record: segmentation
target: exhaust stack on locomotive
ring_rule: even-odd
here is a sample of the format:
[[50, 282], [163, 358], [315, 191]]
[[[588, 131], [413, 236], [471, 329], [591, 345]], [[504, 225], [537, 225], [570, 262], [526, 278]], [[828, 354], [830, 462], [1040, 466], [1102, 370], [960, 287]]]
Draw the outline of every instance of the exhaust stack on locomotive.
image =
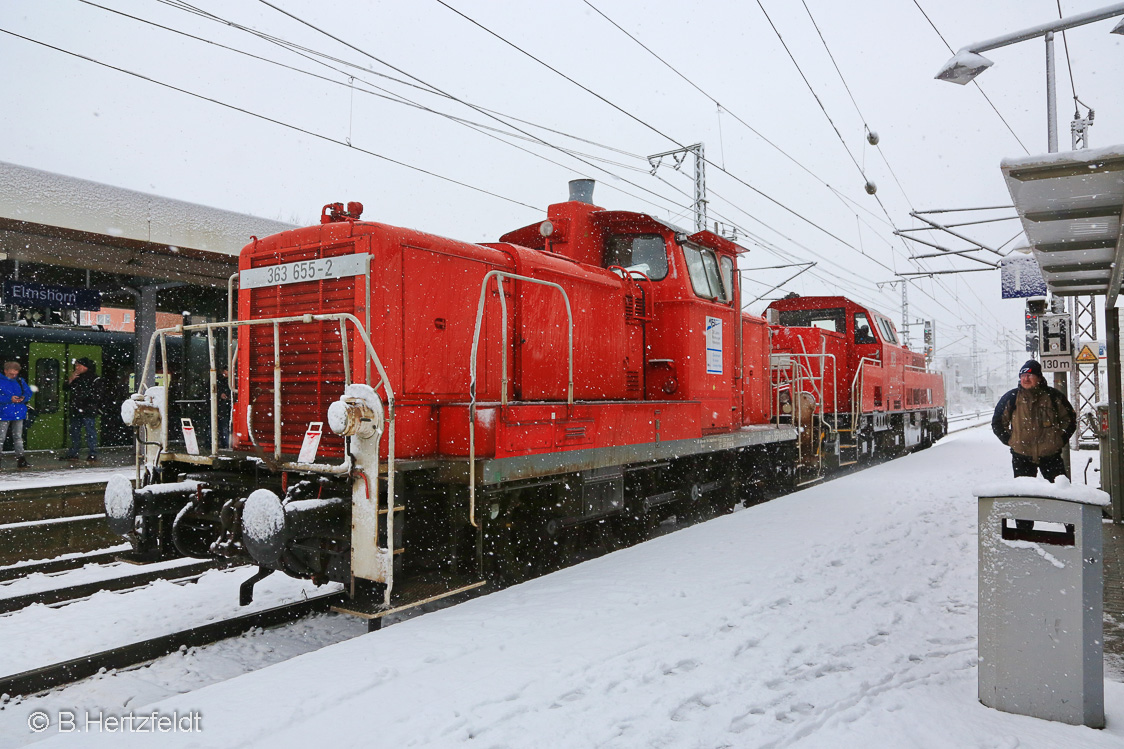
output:
[[[123, 418], [137, 430], [137, 470], [131, 487], [117, 480], [106, 491], [107, 514], [145, 559], [176, 554], [221, 558], [262, 568], [247, 584], [272, 571], [345, 586], [351, 600], [340, 609], [378, 621], [387, 611], [481, 587], [487, 580], [518, 580], [550, 569], [579, 547], [640, 541], [666, 516], [701, 516], [760, 499], [767, 488], [798, 481], [798, 467], [823, 450], [823, 439], [797, 439], [800, 430], [847, 427], [827, 413], [843, 401], [827, 397], [827, 382], [851, 386], [794, 352], [785, 359], [794, 377], [779, 378], [769, 327], [764, 319], [741, 312], [737, 258], [747, 250], [709, 230], [691, 233], [643, 213], [606, 210], [592, 203], [592, 180], [570, 183], [570, 200], [550, 206], [545, 219], [510, 232], [495, 243], [470, 244], [362, 219], [359, 203], [325, 205], [320, 224], [254, 240], [240, 253], [236, 312], [228, 321], [156, 331], [141, 382], [163, 370], [163, 386], [175, 389], [160, 352], [164, 337], [174, 332], [208, 337], [213, 401], [219, 362], [229, 358], [232, 380], [231, 450], [188, 438], [197, 427], [214, 434], [216, 415], [200, 426], [169, 412], [162, 388], [145, 388], [123, 406]], [[861, 387], [884, 375], [871, 365]], [[799, 408], [782, 412], [781, 393]]]

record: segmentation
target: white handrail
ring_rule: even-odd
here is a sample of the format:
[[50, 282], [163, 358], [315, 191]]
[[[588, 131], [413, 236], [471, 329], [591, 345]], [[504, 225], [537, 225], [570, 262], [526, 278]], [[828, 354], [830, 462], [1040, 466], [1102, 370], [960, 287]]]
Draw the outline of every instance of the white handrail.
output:
[[[367, 360], [374, 363], [387, 396], [388, 416], [388, 486], [393, 488], [394, 446], [394, 394], [386, 371], [373, 347], [368, 334], [358, 319], [350, 313], [331, 313], [208, 323], [183, 326], [179, 325], [154, 331], [149, 344], [138, 392], [142, 394], [149, 388], [145, 383], [151, 366], [156, 342], [161, 343], [164, 375], [167, 382], [167, 362], [165, 337], [171, 333], [213, 330], [223, 328], [230, 333], [232, 329], [255, 325], [271, 325], [275, 327], [291, 323], [306, 323], [316, 321], [338, 321], [342, 324], [351, 323], [359, 334], [367, 351]], [[350, 473], [350, 456], [347, 455], [344, 463], [337, 466], [291, 462], [278, 463], [278, 468], [333, 474]], [[167, 449], [167, 418], [165, 413], [162, 447]], [[275, 454], [279, 454], [280, 441], [276, 439]], [[275, 407], [278, 394], [275, 375]], [[350, 364], [345, 361], [345, 379]], [[280, 424], [276, 411], [274, 420]], [[209, 341], [209, 345], [213, 345], [213, 336]], [[212, 423], [212, 433], [217, 424]], [[277, 343], [275, 338], [275, 357]], [[218, 452], [213, 451], [211, 458]]]
[[571, 307], [567, 293], [563, 287], [556, 283], [498, 270], [492, 270], [485, 275], [482, 283], [476, 318], [470, 359], [469, 412], [469, 459], [468, 463], [470, 496], [469, 517], [471, 526], [478, 527], [475, 518], [475, 431], [477, 355], [488, 283], [493, 278], [497, 278], [497, 286], [501, 310], [502, 344], [501, 407], [507, 406], [507, 310], [502, 281], [507, 278], [524, 281], [557, 289], [562, 295], [568, 318], [568, 368], [567, 406], [573, 406], [573, 320]]

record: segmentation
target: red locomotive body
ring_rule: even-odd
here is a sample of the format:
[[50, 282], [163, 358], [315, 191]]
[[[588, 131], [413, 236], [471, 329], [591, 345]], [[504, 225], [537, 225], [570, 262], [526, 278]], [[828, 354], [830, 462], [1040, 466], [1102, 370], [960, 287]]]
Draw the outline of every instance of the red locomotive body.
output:
[[797, 429], [774, 418], [768, 326], [762, 318], [741, 313], [737, 256], [743, 248], [707, 230], [690, 234], [644, 214], [605, 210], [589, 203], [590, 193], [550, 207], [546, 220], [502, 235], [500, 242], [476, 245], [359, 219], [359, 204], [325, 206], [321, 224], [255, 240], [241, 254], [237, 321], [199, 326], [210, 338], [223, 326], [237, 330], [232, 449], [193, 455], [170, 447], [158, 388], [135, 397], [128, 417], [142, 432], [138, 487], [128, 502], [118, 497], [116, 526], [154, 554], [172, 548], [192, 556], [225, 556], [316, 580], [349, 583], [349, 611], [376, 618], [393, 608], [471, 588], [494, 576], [512, 580], [549, 568], [568, 546], [643, 538], [661, 518], [722, 511], [792, 477]]
[[[474, 245], [376, 223], [346, 218], [257, 240], [241, 254], [241, 273], [289, 267], [270, 284], [241, 288], [238, 318], [246, 320], [310, 313], [349, 313], [361, 320], [388, 373], [396, 405], [398, 459], [469, 456], [470, 365], [477, 313], [481, 313], [476, 374], [475, 457], [487, 460], [551, 454], [547, 472], [606, 462], [586, 455], [566, 459], [557, 453], [689, 440], [738, 432], [742, 426], [770, 423], [766, 325], [761, 318], [739, 314], [735, 244], [707, 231], [687, 236], [643, 214], [607, 211], [577, 200], [550, 208], [548, 237], [539, 223], [507, 234], [499, 244]], [[274, 424], [280, 421], [281, 455], [296, 455], [309, 422], [319, 421], [344, 387], [344, 366], [350, 367], [355, 381], [376, 384], [365, 371], [366, 352], [356, 330], [343, 333], [334, 320], [292, 324], [279, 332], [278, 347], [269, 326], [253, 327], [239, 350], [234, 428], [236, 447], [276, 452]], [[293, 277], [292, 264], [350, 260], [364, 255], [353, 276], [304, 281]], [[342, 456], [343, 438], [325, 436], [320, 449], [323, 456]], [[274, 415], [276, 363], [280, 363], [280, 415]], [[485, 285], [484, 278], [494, 272], [509, 274]], [[505, 305], [497, 303], [502, 284]]]
[[884, 315], [841, 296], [791, 297], [771, 303], [766, 315], [776, 323], [772, 326], [775, 381], [781, 391], [787, 390], [795, 411], [803, 415], [819, 433], [812, 457], [830, 456], [836, 463], [850, 463], [862, 456], [899, 453], [904, 449], [926, 447], [947, 432], [943, 378], [927, 369], [924, 357], [900, 345], [895, 325]]

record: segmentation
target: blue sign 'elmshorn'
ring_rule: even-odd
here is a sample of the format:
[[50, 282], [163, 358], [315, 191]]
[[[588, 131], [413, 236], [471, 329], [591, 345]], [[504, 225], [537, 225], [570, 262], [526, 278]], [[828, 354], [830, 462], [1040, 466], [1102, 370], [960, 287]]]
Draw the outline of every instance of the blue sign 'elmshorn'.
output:
[[57, 286], [6, 279], [3, 283], [3, 302], [8, 305], [24, 307], [60, 309], [73, 309], [89, 311], [97, 311], [101, 309], [101, 294], [100, 290]]

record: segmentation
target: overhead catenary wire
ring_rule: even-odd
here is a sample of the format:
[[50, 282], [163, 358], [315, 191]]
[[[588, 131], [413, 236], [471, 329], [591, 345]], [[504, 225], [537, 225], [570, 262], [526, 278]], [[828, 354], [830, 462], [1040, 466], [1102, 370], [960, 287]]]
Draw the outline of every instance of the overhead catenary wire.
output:
[[524, 202], [387, 156], [370, 150], [350, 145], [343, 141], [226, 102], [161, 81], [146, 75], [101, 61], [91, 57], [22, 35], [0, 27], [0, 32], [28, 42], [153, 84], [204, 101], [277, 125], [302, 134], [354, 150], [419, 173], [539, 212], [543, 209]]
[[[985, 99], [991, 108], [1003, 123], [1006, 128], [1019, 144], [1026, 154], [1029, 155], [1030, 151], [1022, 141], [1017, 134], [979, 84], [978, 81], [973, 80], [972, 83]], [[914, 4], [931, 27], [945, 45], [951, 55], [956, 53], [947, 41], [942, 33], [920, 4], [919, 0], [913, 0]]]
[[[258, 0], [263, 4], [332, 39], [414, 80], [428, 86], [432, 85], [423, 81], [419, 78], [345, 41], [307, 21], [274, 5], [266, 0]], [[789, 207], [782, 204], [738, 177], [722, 170], [741, 183], [770, 200], [787, 211], [793, 214], [849, 247], [855, 249], [852, 245], [841, 238], [798, 213]], [[511, 42], [466, 16], [440, 0], [436, 1], [458, 14], [520, 52], [565, 78], [572, 81], [571, 79]], [[442, 92], [454, 100], [478, 110], [476, 106], [446, 92]], [[649, 128], [679, 145], [677, 141], [665, 135], [657, 129], [648, 124]], [[622, 111], [620, 107], [609, 102], [611, 106]], [[607, 101], [603, 96], [597, 95], [600, 100]], [[578, 85], [585, 90], [589, 90], [585, 87]], [[709, 165], [714, 163], [706, 160]], [[441, 91], [434, 86], [434, 90]]]
[[[298, 16], [285, 10], [266, 0], [257, 0], [262, 4], [291, 19], [367, 57], [440, 93], [461, 104], [503, 123], [502, 119], [491, 114], [474, 104], [443, 90], [357, 46]], [[521, 133], [530, 136], [545, 146], [555, 149], [554, 145], [508, 123], [504, 123]], [[621, 179], [631, 185], [660, 198], [666, 199], [652, 191], [617, 175], [612, 176]], [[578, 157], [574, 157], [579, 161], [593, 168], [611, 174], [602, 167]]]
[[[825, 187], [842, 201], [847, 202], [881, 220], [874, 213], [833, 186], [783, 148], [750, 124], [734, 111], [725, 105], [631, 33], [589, 0], [583, 0], [584, 3], [613, 26], [705, 97], [715, 104], [720, 113], [724, 111], [753, 134]], [[719, 169], [725, 173], [726, 167], [724, 160]], [[721, 138], [721, 121], [719, 117], [719, 129]]]
[[[373, 91], [339, 80], [224, 44], [165, 25], [87, 0], [77, 0], [83, 4], [125, 17], [172, 33], [293, 72], [341, 87], [346, 87], [364, 94], [440, 116], [474, 128], [501, 134], [505, 137], [532, 142], [539, 142], [533, 138], [437, 110], [397, 94], [338, 68], [328, 67], [353, 81], [358, 81], [374, 89]], [[640, 173], [645, 173], [649, 170], [642, 166], [635, 166], [592, 154], [560, 147], [563, 151]], [[589, 140], [560, 131], [553, 130], [558, 134], [634, 158], [639, 162], [645, 161], [643, 156], [626, 152], [608, 145]], [[550, 128], [532, 123], [524, 123], [543, 129]], [[493, 112], [503, 117], [517, 119], [503, 113]], [[171, 7], [182, 8], [182, 4], [176, 3]], [[210, 18], [218, 20], [214, 15], [205, 14]], [[286, 42], [285, 47], [296, 52]], [[322, 61], [312, 60], [321, 64], [328, 65]], [[403, 84], [399, 79], [391, 79]]]
[[[617, 23], [610, 18], [603, 12], [587, 0], [583, 0], [588, 6], [604, 18], [615, 27], [638, 44], [647, 51], [654, 57], [670, 69], [677, 75], [687, 81], [690, 85], [701, 93], [713, 102], [718, 106], [721, 106], [720, 102], [709, 94], [703, 89], [684, 75], [673, 66], [665, 60], [659, 55], [641, 42]], [[852, 160], [859, 169], [860, 173], [864, 173], [862, 169], [858, 164], [854, 157], [851, 153], [849, 148], [846, 147], [846, 144], [843, 140], [841, 135], [838, 130], [834, 125], [834, 122], [831, 122], [831, 118], [823, 107], [822, 102], [820, 102], [818, 96], [815, 95], [814, 89], [812, 89], [810, 82], [808, 82], [806, 77], [800, 69], [794, 57], [792, 55], [790, 50], [789, 54], [792, 58], [794, 63], [798, 69], [801, 75], [804, 79], [810, 90], [813, 94], [817, 101], [820, 105], [832, 126], [835, 130], [837, 135], [840, 139]], [[889, 215], [888, 211], [885, 206], [880, 199], [878, 201], [883, 212], [886, 216], [887, 222], [891, 227], [896, 228], [892, 220]], [[844, 244], [854, 250], [858, 251], [866, 257], [871, 257], [849, 243], [844, 242]], [[884, 268], [892, 272], [896, 272], [896, 269], [879, 262], [880, 261], [875, 261], [879, 264]], [[947, 308], [946, 306], [939, 302], [937, 303], [947, 311], [951, 313], [952, 311]], [[929, 293], [923, 291], [926, 295], [931, 297], [935, 301], [937, 301], [936, 298]], [[904, 188], [902, 191], [905, 197], [908, 203], [909, 201], [908, 195], [905, 194]], [[783, 38], [781, 38], [778, 31], [778, 37], [784, 46]], [[506, 40], [503, 40], [511, 46], [518, 48]], [[502, 39], [502, 37], [488, 30], [492, 34]], [[887, 166], [891, 172], [893, 171], [887, 161]], [[528, 53], [524, 53], [531, 57], [536, 60], [536, 58]], [[449, 7], [441, 0], [437, 0], [447, 7]], [[891, 248], [895, 249], [891, 242], [886, 244], [890, 244]], [[791, 238], [786, 237], [787, 241], [792, 241]], [[473, 21], [477, 25], [483, 27], [477, 22]], [[908, 259], [908, 252], [904, 254]], [[716, 194], [712, 189], [711, 194]], [[773, 22], [769, 18], [771, 26]], [[786, 51], [788, 51], [787, 45], [785, 45]], [[769, 14], [765, 13], [767, 19]], [[743, 120], [743, 124], [746, 124], [747, 128], [748, 126]], [[465, 15], [458, 12], [461, 16]], [[885, 159], [884, 153], [882, 158]], [[764, 9], [762, 6], [762, 10], [764, 13]], [[711, 163], [708, 159], [707, 163]], [[775, 25], [773, 30], [776, 30]], [[568, 76], [563, 76], [568, 79]], [[846, 85], [845, 80], [843, 85]], [[975, 295], [973, 290], [972, 292], [974, 296]], [[895, 180], [897, 180], [895, 173]], [[899, 187], [901, 187], [899, 180]], [[976, 295], [976, 296], [978, 300], [978, 295]], [[760, 1], [758, 4], [760, 5]], [[739, 121], [741, 121], [739, 117]], [[860, 116], [861, 118], [861, 111]], [[826, 42], [825, 45], [826, 48]], [[829, 52], [830, 55], [830, 49]], [[856, 106], [857, 109], [857, 103]], [[865, 173], [864, 176], [865, 179]]]
[[[1071, 58], [1068, 48], [1068, 41], [1065, 29], [1062, 30], [1063, 48], [1065, 53], [1067, 66], [1075, 108], [1074, 115], [1075, 120], [1080, 117], [1079, 105], [1083, 105], [1078, 96], [1075, 83]], [[1059, 18], [1064, 18], [1060, 0], [1057, 0], [1057, 6]], [[1086, 104], [1086, 109], [1090, 109]]]
[[[868, 134], [874, 133], [862, 111], [825, 38], [808, 5], [806, 0], [800, 0], [835, 70], [864, 126]], [[887, 157], [880, 147], [875, 146], [876, 150], [890, 173], [911, 210], [913, 210], [914, 206], [896, 173], [891, 166]]]
[[[723, 108], [736, 119], [740, 123], [764, 141], [777, 150], [810, 175], [834, 193], [838, 197], [842, 200], [852, 203], [866, 212], [873, 216], [873, 214], [860, 204], [856, 203], [825, 181], [820, 178], [813, 172], [754, 128], [737, 115], [726, 108], [714, 97], [693, 81], [653, 50], [638, 39], [600, 9], [588, 0], [583, 0], [583, 2], [621, 32], [654, 57], [665, 66], [714, 103], [718, 107], [720, 112]], [[900, 182], [886, 158], [885, 154], [880, 149], [879, 153], [898, 185], [907, 201], [912, 209], [912, 204], [909, 198]], [[886, 214], [886, 223], [892, 228], [896, 228], [886, 211], [885, 206], [881, 206]], [[888, 270], [893, 272], [893, 268], [883, 265]], [[859, 252], [865, 256], [870, 257], [860, 249]], [[881, 239], [881, 235], [875, 231], [875, 235]], [[879, 217], [875, 216], [880, 221], [884, 220]], [[892, 244], [888, 242], [886, 243], [893, 248]], [[712, 189], [711, 194], [716, 194]], [[791, 242], [791, 238], [785, 237]], [[847, 86], [845, 80], [843, 85]], [[858, 108], [856, 102], [856, 110]], [[723, 163], [723, 171], [725, 166]], [[819, 275], [814, 273], [811, 275]], [[828, 51], [830, 56], [830, 49]], [[850, 92], [848, 87], [848, 94]], [[862, 116], [860, 111], [860, 118]]]
[[[247, 33], [294, 53], [312, 62], [325, 66], [342, 75], [361, 79], [356, 75], [332, 66], [330, 62], [358, 71], [379, 77], [422, 92], [452, 100], [449, 96], [427, 87], [361, 66], [351, 62], [252, 28], [235, 22], [178, 0], [156, 0], [162, 4]], [[79, 2], [245, 56], [299, 73], [337, 84], [346, 85], [339, 81], [323, 76], [202, 37], [86, 0], [78, 0]], [[644, 156], [509, 114], [477, 105], [479, 109], [494, 115], [641, 161], [646, 161]], [[363, 82], [390, 97], [413, 106], [423, 106], [370, 82]], [[509, 132], [508, 137], [525, 137]], [[457, 119], [454, 115], [439, 113], [452, 119]], [[491, 127], [476, 122], [479, 127]]]
[[[843, 74], [820, 29], [805, 0], [801, 0], [803, 6], [824, 47], [835, 69], [838, 76], [854, 106], [856, 111], [863, 122], [864, 126], [868, 133], [871, 131], [867, 119], [862, 112]], [[889, 162], [884, 152], [880, 149], [877, 149], [887, 168], [893, 177], [898, 187], [910, 208], [913, 210], [913, 204], [908, 195]], [[879, 204], [886, 213], [887, 219], [891, 221], [891, 226], [893, 223], [885, 206], [879, 198], [878, 200]], [[983, 305], [982, 301], [973, 289], [968, 287], [969, 292]], [[913, 257], [908, 251], [906, 254], [907, 259], [915, 261], [921, 259]], [[901, 232], [894, 226], [895, 233], [901, 236]], [[892, 245], [891, 245], [892, 249], [897, 249]], [[998, 318], [996, 318], [996, 322], [999, 323]], [[825, 109], [824, 111], [825, 115], [827, 114]], [[795, 60], [793, 57], [793, 61], [795, 64]], [[758, 0], [759, 4], [760, 6], [760, 0]], [[791, 58], [791, 52], [789, 52]]]
[[[290, 13], [264, 0], [258, 0], [263, 4], [282, 14], [287, 16], [401, 74], [413, 79], [431, 91], [488, 116], [536, 142], [549, 148], [563, 152], [589, 167], [606, 173], [661, 200], [672, 202], [665, 197], [638, 184], [611, 172], [583, 157], [533, 135], [522, 129], [511, 126], [499, 117], [476, 105], [454, 96], [365, 51]], [[218, 18], [181, 0], [159, 0], [166, 4], [183, 9], [188, 9], [192, 12], [205, 17]], [[272, 37], [231, 22], [225, 23], [271, 41], [276, 41], [277, 37]], [[309, 49], [294, 45], [294, 48], [305, 50]], [[611, 185], [610, 188], [629, 194]]]
[[[247, 55], [251, 57], [262, 61], [280, 65], [280, 66], [293, 71], [306, 74], [311, 75], [319, 79], [334, 83], [341, 85], [349, 85], [340, 81], [336, 81], [332, 79], [309, 72], [299, 68], [295, 68], [272, 60], [248, 53], [238, 49], [229, 47], [225, 45], [221, 45], [194, 36], [169, 27], [165, 27], [158, 24], [153, 24], [167, 30], [182, 34], [191, 38], [215, 44], [225, 49]], [[247, 32], [256, 34], [261, 33], [232, 22], [228, 21], [208, 12], [193, 9], [193, 7], [186, 3], [181, 2], [177, 2], [174, 0], [161, 0], [165, 3], [179, 9], [191, 9], [194, 13], [210, 20], [218, 21]], [[460, 118], [443, 113], [434, 111], [430, 108], [414, 103], [409, 100], [399, 101], [399, 98], [396, 94], [389, 97], [381, 97], [400, 103], [406, 103], [415, 106], [424, 111], [430, 112], [441, 115], [460, 122], [486, 128], [489, 126], [484, 126], [479, 123], [471, 123]], [[112, 11], [112, 9], [107, 9], [95, 3], [89, 2], [89, 0], [81, 0], [89, 5], [103, 9]], [[314, 54], [320, 55], [325, 57], [329, 57], [307, 47], [302, 47], [301, 49], [308, 51]], [[686, 197], [690, 197], [686, 192], [668, 183], [675, 190]], [[270, 35], [261, 35], [265, 38], [272, 41], [278, 40], [280, 38]], [[148, 22], [144, 20], [127, 14], [117, 13], [120, 15], [124, 15], [134, 20], [139, 20], [143, 22]], [[285, 42], [280, 45], [286, 47], [294, 47], [297, 45], [291, 45], [291, 43]], [[761, 223], [767, 228], [771, 228], [767, 223], [761, 222], [755, 217], [750, 216]], [[540, 155], [532, 152], [527, 152], [540, 158], [545, 158]], [[350, 75], [343, 71], [338, 71], [336, 71], [344, 75]], [[558, 163], [548, 159], [546, 160], [552, 163], [556, 164]], [[341, 60], [339, 58], [330, 58], [337, 61]], [[299, 53], [303, 56], [308, 56], [303, 53]], [[626, 194], [630, 194], [626, 191], [621, 191]], [[350, 67], [356, 68], [358, 67], [353, 65]], [[807, 248], [803, 248], [807, 251], [811, 251]], [[510, 136], [509, 132], [504, 134]], [[666, 181], [661, 178], [661, 181]], [[524, 151], [526, 149], [519, 149]], [[379, 90], [385, 90], [384, 88]], [[622, 151], [621, 151], [623, 153], [627, 153]], [[357, 69], [364, 70], [359, 68]]]
[[[509, 40], [441, 0], [434, 0], [482, 30], [584, 90], [623, 114], [670, 141], [681, 148], [685, 147], [683, 143], [636, 116], [588, 88]], [[849, 242], [753, 185], [706, 157], [705, 162], [708, 166], [712, 166], [772, 203], [848, 247], [854, 248]], [[268, 5], [267, 0], [258, 1]]]
[[[472, 123], [475, 124], [476, 126], [489, 127], [481, 125], [481, 123]], [[561, 133], [561, 134], [566, 136], [567, 137], [573, 137], [566, 133]], [[445, 116], [444, 114], [439, 112], [435, 112], [436, 114], [440, 114], [441, 116]], [[542, 210], [531, 206], [526, 206], [529, 207], [534, 208], [534, 210]], [[511, 134], [507, 134], [508, 137], [511, 137]], [[528, 205], [524, 203], [520, 205], [523, 205], [525, 206]], [[366, 68], [361, 68], [361, 70], [366, 70]], [[563, 152], [566, 152], [562, 149], [560, 149], [558, 150], [563, 150]], [[603, 144], [598, 144], [599, 146]], [[428, 90], [426, 89], [421, 89], [424, 90]], [[200, 97], [203, 98], [207, 98], [205, 97]], [[512, 201], [515, 202], [519, 202], [517, 201]], [[187, 93], [191, 93], [193, 92], [189, 92]], [[316, 137], [320, 137], [322, 136], [318, 136]], [[371, 72], [369, 71], [367, 71], [367, 72]], [[280, 123], [283, 124], [285, 123]], [[219, 103], [221, 103], [220, 101]], [[532, 126], [534, 126], [533, 124]], [[298, 127], [297, 129], [299, 129]], [[333, 142], [335, 142], [334, 140]], [[360, 150], [362, 150], [361, 148]]]

